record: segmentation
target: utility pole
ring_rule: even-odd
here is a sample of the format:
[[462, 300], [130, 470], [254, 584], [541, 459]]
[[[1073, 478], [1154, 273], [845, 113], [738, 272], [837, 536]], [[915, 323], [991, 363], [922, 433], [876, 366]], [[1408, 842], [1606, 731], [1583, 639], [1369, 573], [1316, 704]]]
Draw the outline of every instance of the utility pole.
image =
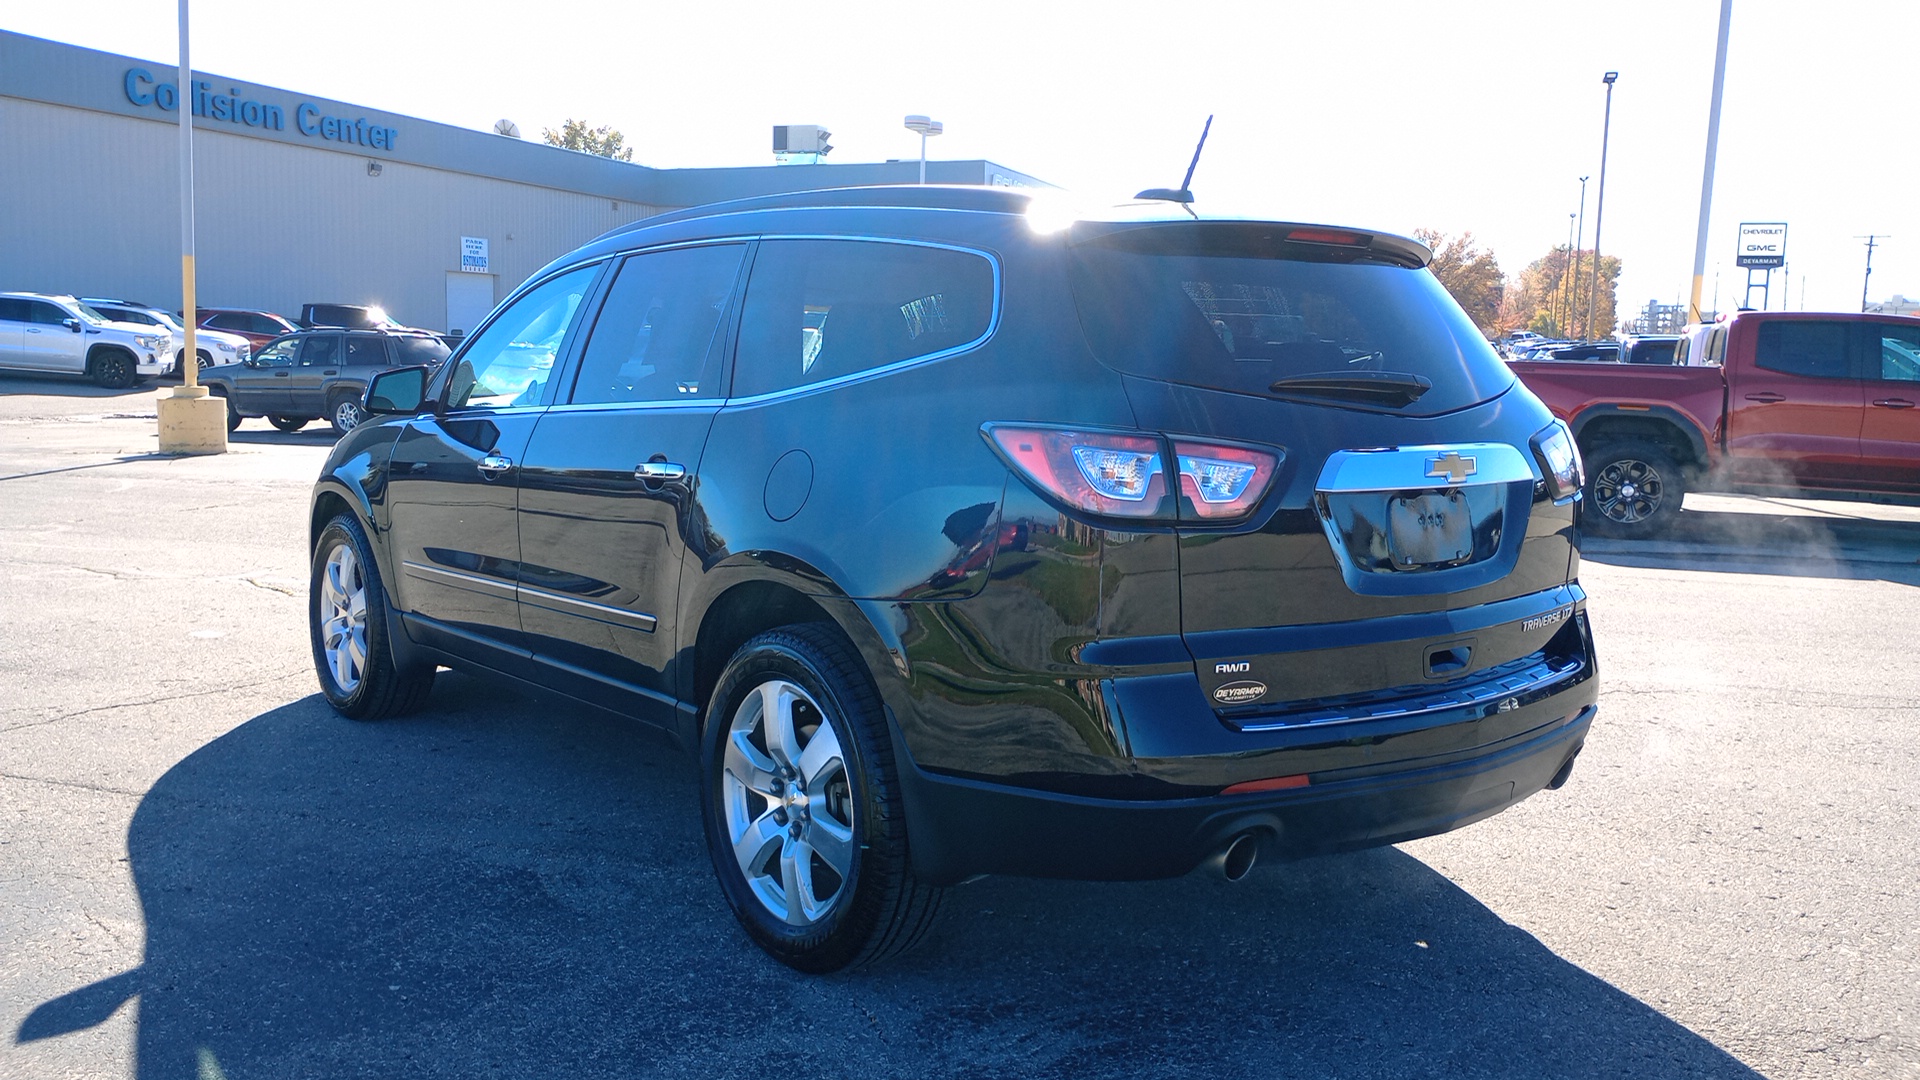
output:
[[1864, 236], [1858, 236], [1854, 238], [1866, 240], [1866, 262], [1861, 305], [1861, 311], [1866, 312], [1868, 304], [1868, 291], [1871, 273], [1871, 264], [1873, 251], [1877, 240], [1892, 238], [1885, 234], [1872, 234]]
[[[1720, 13], [1708, 128], [1688, 321], [1695, 324], [1702, 321], [1700, 304], [1704, 275], [1710, 211], [1730, 28], [1732, 0], [1722, 0]], [[1717, 274], [1715, 308], [1717, 304]]]
[[1559, 302], [1559, 312], [1553, 314], [1555, 326], [1564, 332], [1567, 328], [1562, 318], [1571, 311], [1575, 290], [1569, 271], [1575, 240], [1575, 214], [1569, 211], [1569, 239], [1567, 247], [1567, 259], [1563, 262], [1562, 279], [1554, 297], [1550, 297], [1550, 308], [1552, 300], [1557, 298]]
[[1601, 270], [1601, 249], [1600, 245], [1604, 206], [1604, 191], [1610, 124], [1611, 97], [1614, 84], [1618, 77], [1618, 72], [1608, 71], [1602, 76], [1606, 87], [1606, 103], [1603, 124], [1603, 145], [1596, 206], [1595, 255], [1586, 324], [1586, 328], [1590, 337], [1597, 301], [1598, 281]]

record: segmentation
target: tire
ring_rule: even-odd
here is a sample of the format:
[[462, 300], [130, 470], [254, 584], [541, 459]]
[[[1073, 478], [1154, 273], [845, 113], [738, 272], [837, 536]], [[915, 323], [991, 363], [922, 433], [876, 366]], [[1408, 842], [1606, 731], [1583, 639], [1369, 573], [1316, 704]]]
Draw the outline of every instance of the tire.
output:
[[[196, 350], [196, 355], [197, 361], [196, 372], [203, 371], [215, 365], [214, 361], [209, 353], [202, 351]], [[177, 368], [177, 370], [183, 370], [183, 368]]]
[[212, 395], [223, 400], [226, 405], [226, 423], [229, 433], [237, 430], [243, 418], [231, 398], [226, 395], [221, 389], [216, 387], [209, 390]]
[[120, 349], [106, 348], [96, 352], [89, 362], [89, 373], [97, 385], [107, 389], [124, 389], [133, 386], [138, 375], [133, 357]]
[[334, 430], [340, 435], [345, 435], [359, 425], [362, 419], [362, 415], [358, 398], [342, 395], [338, 395], [330, 402], [328, 412], [329, 419]]
[[280, 431], [288, 433], [296, 432], [304, 428], [309, 421], [305, 418], [270, 415], [268, 419], [271, 425]]
[[323, 694], [336, 711], [355, 720], [376, 720], [412, 712], [423, 703], [431, 689], [435, 668], [403, 669], [396, 666], [387, 633], [387, 599], [364, 529], [353, 515], [341, 514], [328, 523], [314, 549], [309, 596], [309, 629], [315, 669]]
[[917, 879], [909, 863], [904, 810], [882, 704], [869, 674], [845, 639], [829, 624], [803, 624], [770, 631], [749, 641], [729, 660], [710, 701], [701, 738], [700, 794], [708, 847], [723, 894], [748, 936], [772, 957], [802, 972], [823, 973], [876, 962], [916, 944], [935, 920], [942, 890]]
[[1670, 530], [1677, 518], [1684, 500], [1686, 478], [1671, 454], [1657, 444], [1639, 440], [1599, 445], [1587, 459], [1588, 482], [1581, 517], [1582, 528], [1597, 535], [1643, 540]]

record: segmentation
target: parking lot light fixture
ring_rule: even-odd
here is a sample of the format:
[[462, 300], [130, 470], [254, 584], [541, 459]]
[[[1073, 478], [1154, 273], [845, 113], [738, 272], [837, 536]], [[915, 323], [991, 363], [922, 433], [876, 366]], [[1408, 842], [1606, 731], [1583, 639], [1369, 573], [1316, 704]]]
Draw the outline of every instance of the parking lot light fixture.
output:
[[[1603, 81], [1606, 86], [1606, 102], [1603, 123], [1603, 142], [1596, 203], [1595, 253], [1585, 329], [1589, 338], [1592, 337], [1593, 322], [1597, 301], [1601, 252], [1600, 242], [1603, 219], [1607, 150], [1610, 131], [1611, 98], [1614, 85], [1618, 77], [1618, 72], [1608, 71], [1603, 74]], [[1609, 337], [1613, 331], [1609, 326]]]
[[926, 141], [929, 136], [936, 136], [943, 133], [943, 123], [930, 119], [926, 116], [916, 114], [906, 116], [904, 122], [906, 128], [917, 133], [921, 136], [919, 183], [923, 185], [926, 183]]

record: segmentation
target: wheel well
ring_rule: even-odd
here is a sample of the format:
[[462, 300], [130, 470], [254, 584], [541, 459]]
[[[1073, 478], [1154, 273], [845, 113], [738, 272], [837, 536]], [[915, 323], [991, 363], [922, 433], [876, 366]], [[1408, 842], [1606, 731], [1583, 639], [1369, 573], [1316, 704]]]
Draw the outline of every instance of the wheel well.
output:
[[352, 508], [348, 500], [337, 493], [329, 491], [321, 494], [315, 501], [310, 524], [309, 549], [311, 553], [318, 541], [321, 532], [329, 522], [342, 513], [352, 513]]
[[1703, 464], [1692, 442], [1680, 428], [1671, 421], [1655, 417], [1615, 415], [1595, 417], [1583, 427], [1577, 440], [1583, 456], [1591, 456], [1593, 448], [1605, 443], [1644, 441], [1653, 443], [1664, 449], [1679, 465], [1696, 466]]
[[93, 345], [88, 351], [87, 361], [90, 368], [99, 358], [108, 353], [117, 353], [125, 356], [130, 360], [136, 359], [134, 354], [124, 346], [113, 344], [102, 343]]
[[739, 648], [758, 634], [789, 624], [819, 622], [834, 624], [830, 616], [815, 601], [790, 587], [770, 582], [749, 582], [729, 588], [707, 609], [698, 630], [694, 652], [695, 668], [693, 701], [703, 709], [728, 661]]

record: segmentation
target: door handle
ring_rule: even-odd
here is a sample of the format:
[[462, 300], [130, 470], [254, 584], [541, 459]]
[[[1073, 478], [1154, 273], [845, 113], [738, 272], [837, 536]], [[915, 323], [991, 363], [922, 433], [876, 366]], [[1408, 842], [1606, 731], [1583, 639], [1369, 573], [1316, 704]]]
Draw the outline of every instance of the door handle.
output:
[[274, 372], [274, 376], [277, 378], [289, 378], [290, 373], [283, 370]]
[[329, 369], [322, 372], [323, 375], [330, 376], [337, 375], [338, 371], [334, 369]]
[[490, 480], [495, 479], [509, 471], [513, 466], [512, 460], [496, 453], [490, 453], [478, 462], [476, 466], [479, 472], [486, 478]]
[[1785, 396], [1777, 393], [1769, 392], [1753, 393], [1745, 395], [1746, 400], [1762, 403], [1777, 403], [1786, 400]]
[[1909, 400], [1897, 398], [1876, 399], [1871, 403], [1877, 407], [1897, 409], [1910, 409], [1915, 407], [1915, 402]]
[[647, 483], [665, 483], [684, 479], [686, 472], [684, 465], [663, 461], [647, 461], [636, 466], [634, 472], [635, 479]]

